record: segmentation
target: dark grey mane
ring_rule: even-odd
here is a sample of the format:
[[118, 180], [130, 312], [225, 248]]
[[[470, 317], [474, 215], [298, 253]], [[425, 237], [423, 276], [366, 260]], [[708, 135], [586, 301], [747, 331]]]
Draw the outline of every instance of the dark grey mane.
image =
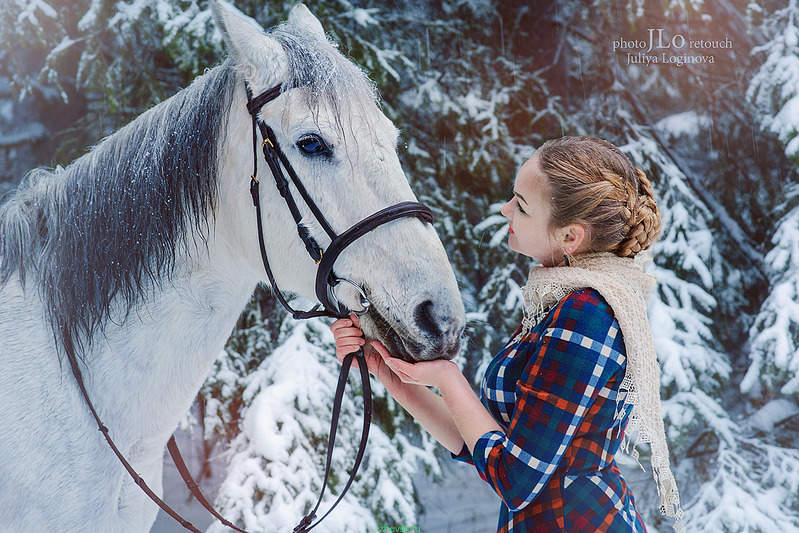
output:
[[16, 272], [24, 285], [32, 277], [37, 284], [58, 345], [74, 345], [80, 352], [109, 317], [112, 302], [116, 297], [122, 298], [126, 315], [149, 284], [159, 285], [174, 272], [178, 250], [188, 251], [190, 237], [196, 248], [196, 236], [205, 241], [209, 230], [209, 216], [213, 216], [217, 193], [217, 140], [224, 133], [236, 78], [232, 65], [228, 61], [198, 78], [188, 87], [144, 113], [64, 168], [32, 170], [0, 209], [0, 283], [4, 284]]
[[[225, 130], [237, 75], [230, 60], [197, 78], [190, 86], [146, 112], [63, 169], [33, 169], [0, 209], [0, 284], [5, 284], [15, 272], [24, 285], [31, 277], [38, 286], [58, 347], [74, 346], [79, 354], [91, 345], [95, 331], [102, 330], [117, 300], [124, 318], [147, 290], [160, 287], [175, 271], [179, 251], [189, 252], [189, 244], [206, 240], [216, 203], [218, 142]], [[316, 113], [322, 104], [331, 106], [338, 121], [344, 102], [378, 101], [374, 85], [358, 67], [343, 56], [330, 41], [309, 35], [289, 24], [283, 24], [268, 33], [284, 47], [290, 70], [281, 90], [303, 87], [309, 108]]]

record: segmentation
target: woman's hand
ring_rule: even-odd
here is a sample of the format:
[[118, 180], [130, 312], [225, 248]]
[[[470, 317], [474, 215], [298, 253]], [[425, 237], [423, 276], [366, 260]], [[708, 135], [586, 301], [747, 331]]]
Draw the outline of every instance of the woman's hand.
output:
[[[346, 355], [352, 352], [356, 352], [358, 348], [363, 347], [365, 358], [369, 372], [382, 382], [389, 393], [396, 398], [406, 388], [404, 383], [385, 363], [385, 359], [393, 359], [383, 344], [378, 340], [371, 340], [367, 343], [360, 328], [359, 318], [352, 312], [349, 319], [337, 319], [330, 327], [336, 342], [336, 357], [341, 363]], [[358, 359], [352, 362], [354, 367], [358, 367]]]
[[443, 391], [444, 386], [454, 378], [461, 373], [459, 367], [451, 361], [445, 360], [435, 360], [410, 363], [398, 358], [388, 357], [383, 360], [388, 367], [403, 383], [408, 384], [427, 386], [433, 386]]

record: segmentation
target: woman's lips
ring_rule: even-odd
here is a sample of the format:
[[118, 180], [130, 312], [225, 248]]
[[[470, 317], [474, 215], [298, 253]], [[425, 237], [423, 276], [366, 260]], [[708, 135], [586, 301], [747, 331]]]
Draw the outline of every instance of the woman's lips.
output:
[[509, 226], [509, 234], [514, 234], [514, 233], [513, 229]]

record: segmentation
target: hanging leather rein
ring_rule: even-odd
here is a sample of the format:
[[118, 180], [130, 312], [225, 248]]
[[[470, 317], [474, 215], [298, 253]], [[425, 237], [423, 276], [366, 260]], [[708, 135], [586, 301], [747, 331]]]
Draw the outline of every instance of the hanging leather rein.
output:
[[[272, 129], [257, 116], [263, 106], [281, 95], [281, 84], [253, 97], [249, 86], [244, 82], [248, 100], [247, 109], [252, 118], [253, 160], [254, 169], [251, 176], [250, 191], [256, 214], [259, 245], [263, 264], [274, 292], [283, 306], [296, 320], [325, 316], [335, 318], [346, 318], [351, 311], [335, 297], [335, 287], [343, 281], [355, 286], [361, 296], [362, 313], [366, 311], [370, 304], [363, 290], [355, 282], [335, 276], [333, 269], [336, 258], [348, 245], [378, 226], [402, 217], [414, 216], [432, 224], [433, 215], [430, 209], [421, 203], [406, 201], [385, 208], [358, 222], [339, 235], [334, 232], [305, 188], [282, 150]], [[294, 533], [305, 533], [320, 523], [341, 500], [354, 480], [364, 454], [371, 420], [371, 391], [368, 371], [362, 347], [356, 352], [347, 354], [343, 360], [336, 390], [329, 435], [324, 480], [316, 505], [293, 530]], [[324, 310], [318, 310], [319, 303], [308, 311], [297, 311], [288, 304], [277, 285], [270, 268], [264, 243], [259, 189], [260, 183], [257, 177], [257, 129], [261, 132], [263, 153], [279, 192], [286, 202], [297, 226], [298, 234], [310, 256], [318, 266], [314, 291]], [[358, 359], [364, 402], [364, 418], [360, 444], [349, 478], [338, 498], [324, 515], [313, 524], [328, 481], [339, 416], [345, 387], [353, 359]], [[88, 395], [77, 360], [73, 343], [67, 338], [65, 349], [71, 368], [83, 397], [100, 430], [111, 448], [133, 480], [158, 506], [188, 530], [197, 533], [203, 533], [163, 501], [152, 491], [123, 456], [111, 438], [108, 429], [101, 421]], [[172, 436], [168, 442], [167, 447], [186, 485], [201, 505], [226, 526], [240, 533], [248, 533], [223, 518], [205, 498], [190, 473]], [[323, 250], [302, 223], [302, 218], [282, 169], [286, 170], [299, 193], [331, 240], [327, 250]]]

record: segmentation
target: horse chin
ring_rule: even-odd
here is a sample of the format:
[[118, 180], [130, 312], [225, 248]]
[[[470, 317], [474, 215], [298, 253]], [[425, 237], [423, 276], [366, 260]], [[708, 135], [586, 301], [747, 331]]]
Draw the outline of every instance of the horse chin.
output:
[[367, 315], [374, 324], [377, 333], [376, 337], [384, 344], [392, 356], [413, 363], [419, 360], [415, 354], [420, 353], [421, 347], [417, 347], [417, 344], [409, 340], [404, 340], [393, 326], [391, 326], [387, 319], [376, 310], [374, 306], [369, 309]]

